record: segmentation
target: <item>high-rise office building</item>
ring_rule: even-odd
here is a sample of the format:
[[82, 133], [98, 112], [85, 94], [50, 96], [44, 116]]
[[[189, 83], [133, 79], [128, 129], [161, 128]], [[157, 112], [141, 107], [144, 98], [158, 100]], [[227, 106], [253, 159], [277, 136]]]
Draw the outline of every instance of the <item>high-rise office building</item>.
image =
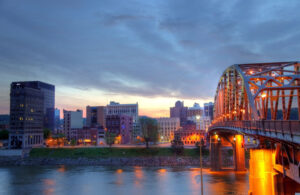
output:
[[180, 127], [180, 119], [176, 117], [177, 118], [171, 118], [163, 117], [161, 118], [157, 118], [158, 127], [159, 137], [159, 141], [162, 142], [171, 142], [174, 138], [174, 132], [178, 130]]
[[210, 117], [211, 121], [213, 120], [213, 112], [214, 106], [213, 102], [208, 102], [210, 103], [205, 103], [204, 106], [204, 116], [209, 117]]
[[175, 107], [171, 107], [170, 110], [170, 117], [172, 118], [176, 117], [180, 118], [180, 125], [182, 126], [186, 123], [187, 119], [188, 107], [184, 107], [184, 102], [178, 101], [175, 103]]
[[194, 116], [190, 116], [188, 117], [188, 121], [193, 121], [196, 125], [196, 130], [203, 130], [207, 131], [209, 126], [211, 123], [210, 117], [206, 116], [203, 116], [198, 115]]
[[132, 129], [131, 133], [132, 133], [131, 137], [131, 141], [133, 141], [135, 140], [137, 136], [141, 134], [141, 129], [138, 123], [138, 103], [134, 104], [121, 104], [117, 102], [111, 101], [106, 107], [106, 116], [115, 115], [124, 115], [132, 117]]
[[134, 104], [121, 104], [117, 102], [111, 101], [106, 107], [106, 114], [109, 115], [124, 115], [131, 116], [134, 124], [138, 122], [138, 103]]
[[10, 128], [9, 143], [9, 147], [14, 148], [25, 148], [30, 147], [39, 146], [43, 144], [43, 128], [47, 128], [54, 127], [54, 101], [55, 87], [52, 85], [38, 81], [29, 81], [27, 82], [14, 82], [11, 84], [10, 101]]
[[64, 118], [64, 126], [63, 124], [64, 133], [67, 139], [70, 140], [71, 138], [71, 130], [74, 129], [82, 129], [83, 127], [83, 123], [82, 110], [71, 111], [63, 110]]
[[105, 120], [106, 114], [106, 107], [104, 106], [87, 106], [86, 109], [86, 126], [89, 127], [97, 127], [97, 126], [105, 128], [106, 126]]
[[193, 107], [190, 107], [188, 108], [187, 117], [202, 116], [203, 114], [203, 107], [202, 109], [198, 103], [194, 103]]

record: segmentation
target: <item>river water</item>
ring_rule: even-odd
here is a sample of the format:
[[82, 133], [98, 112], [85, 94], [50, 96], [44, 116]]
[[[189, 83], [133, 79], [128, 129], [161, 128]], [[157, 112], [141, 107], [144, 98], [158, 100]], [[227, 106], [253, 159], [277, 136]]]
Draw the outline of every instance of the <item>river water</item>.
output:
[[[157, 195], [161, 194], [166, 195], [173, 194], [200, 195], [200, 169], [191, 167], [187, 168], [181, 168], [125, 167], [82, 166], [21, 166], [19, 167], [0, 167], [0, 194], [44, 194], [48, 195], [55, 194], [107, 194], [120, 195], [124, 194], [137, 195], [145, 194], [146, 195]], [[207, 168], [203, 170], [204, 188], [204, 194], [217, 194], [240, 195], [246, 195], [248, 192], [249, 185], [247, 172], [231, 172], [231, 171], [219, 173], [210, 172]]]

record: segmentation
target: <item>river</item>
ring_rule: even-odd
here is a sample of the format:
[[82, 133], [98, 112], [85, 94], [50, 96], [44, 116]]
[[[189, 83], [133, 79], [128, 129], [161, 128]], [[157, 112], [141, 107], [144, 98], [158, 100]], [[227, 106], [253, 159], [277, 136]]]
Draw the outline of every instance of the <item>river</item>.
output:
[[[55, 194], [103, 194], [107, 195], [111, 194], [116, 195], [128, 194], [133, 195], [157, 195], [161, 194], [166, 195], [172, 194], [200, 195], [200, 169], [191, 167], [181, 168], [168, 168], [164, 167], [160, 168], [155, 167], [115, 167], [93, 166], [65, 166], [31, 166], [9, 167], [0, 167], [0, 194], [44, 194], [48, 195]], [[248, 172], [236, 172], [230, 171], [219, 173], [215, 172], [211, 172], [207, 169], [203, 169], [204, 189], [204, 194], [217, 194], [240, 195], [247, 195], [249, 186], [248, 176]]]

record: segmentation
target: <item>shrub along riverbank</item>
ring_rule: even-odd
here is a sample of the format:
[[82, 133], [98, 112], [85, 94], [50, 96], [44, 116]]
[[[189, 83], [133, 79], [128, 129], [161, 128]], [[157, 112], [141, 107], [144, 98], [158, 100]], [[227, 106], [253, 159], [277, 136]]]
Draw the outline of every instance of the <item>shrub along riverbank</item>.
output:
[[[199, 149], [184, 149], [179, 153], [175, 151], [171, 148], [147, 148], [149, 149], [143, 148], [35, 148], [31, 150], [29, 157], [36, 157], [41, 158], [39, 157], [56, 158], [99, 158], [122, 157], [173, 157], [177, 156], [186, 157], [195, 157], [195, 158], [199, 157]], [[208, 156], [209, 154], [208, 149], [203, 149], [203, 156]]]
[[[0, 156], [0, 166], [23, 165], [92, 165], [99, 166], [97, 165], [106, 166], [199, 166], [199, 148], [187, 148], [178, 150], [170, 148], [164, 148], [152, 147], [147, 149], [145, 148], [116, 148], [111, 148], [35, 148], [30, 151], [29, 155], [15, 156], [7, 157], [9, 156]], [[225, 151], [223, 151], [223, 156], [222, 163], [224, 167], [232, 166], [233, 162], [232, 155]], [[203, 148], [203, 167], [209, 167], [209, 153], [208, 148]]]

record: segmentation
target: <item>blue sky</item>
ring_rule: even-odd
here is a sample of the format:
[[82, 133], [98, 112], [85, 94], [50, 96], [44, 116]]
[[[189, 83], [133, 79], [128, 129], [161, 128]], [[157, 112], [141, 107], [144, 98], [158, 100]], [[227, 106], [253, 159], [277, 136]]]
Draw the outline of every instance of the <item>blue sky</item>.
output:
[[167, 116], [169, 107], [173, 105], [177, 99], [184, 100], [187, 106], [192, 106], [193, 102], [198, 102], [202, 103], [213, 99], [218, 80], [225, 68], [230, 65], [240, 63], [299, 60], [300, 38], [300, 22], [299, 1], [278, 1], [274, 0], [266, 1], [218, 1], [214, 0], [204, 1], [195, 0], [145, 1], [80, 1], [0, 0], [0, 113], [9, 113], [9, 85], [12, 81], [27, 80], [39, 80], [56, 85], [56, 106], [60, 108], [73, 109], [79, 108], [84, 109], [86, 105], [105, 105], [111, 101], [118, 101], [122, 103], [139, 103], [140, 113], [155, 116]]

